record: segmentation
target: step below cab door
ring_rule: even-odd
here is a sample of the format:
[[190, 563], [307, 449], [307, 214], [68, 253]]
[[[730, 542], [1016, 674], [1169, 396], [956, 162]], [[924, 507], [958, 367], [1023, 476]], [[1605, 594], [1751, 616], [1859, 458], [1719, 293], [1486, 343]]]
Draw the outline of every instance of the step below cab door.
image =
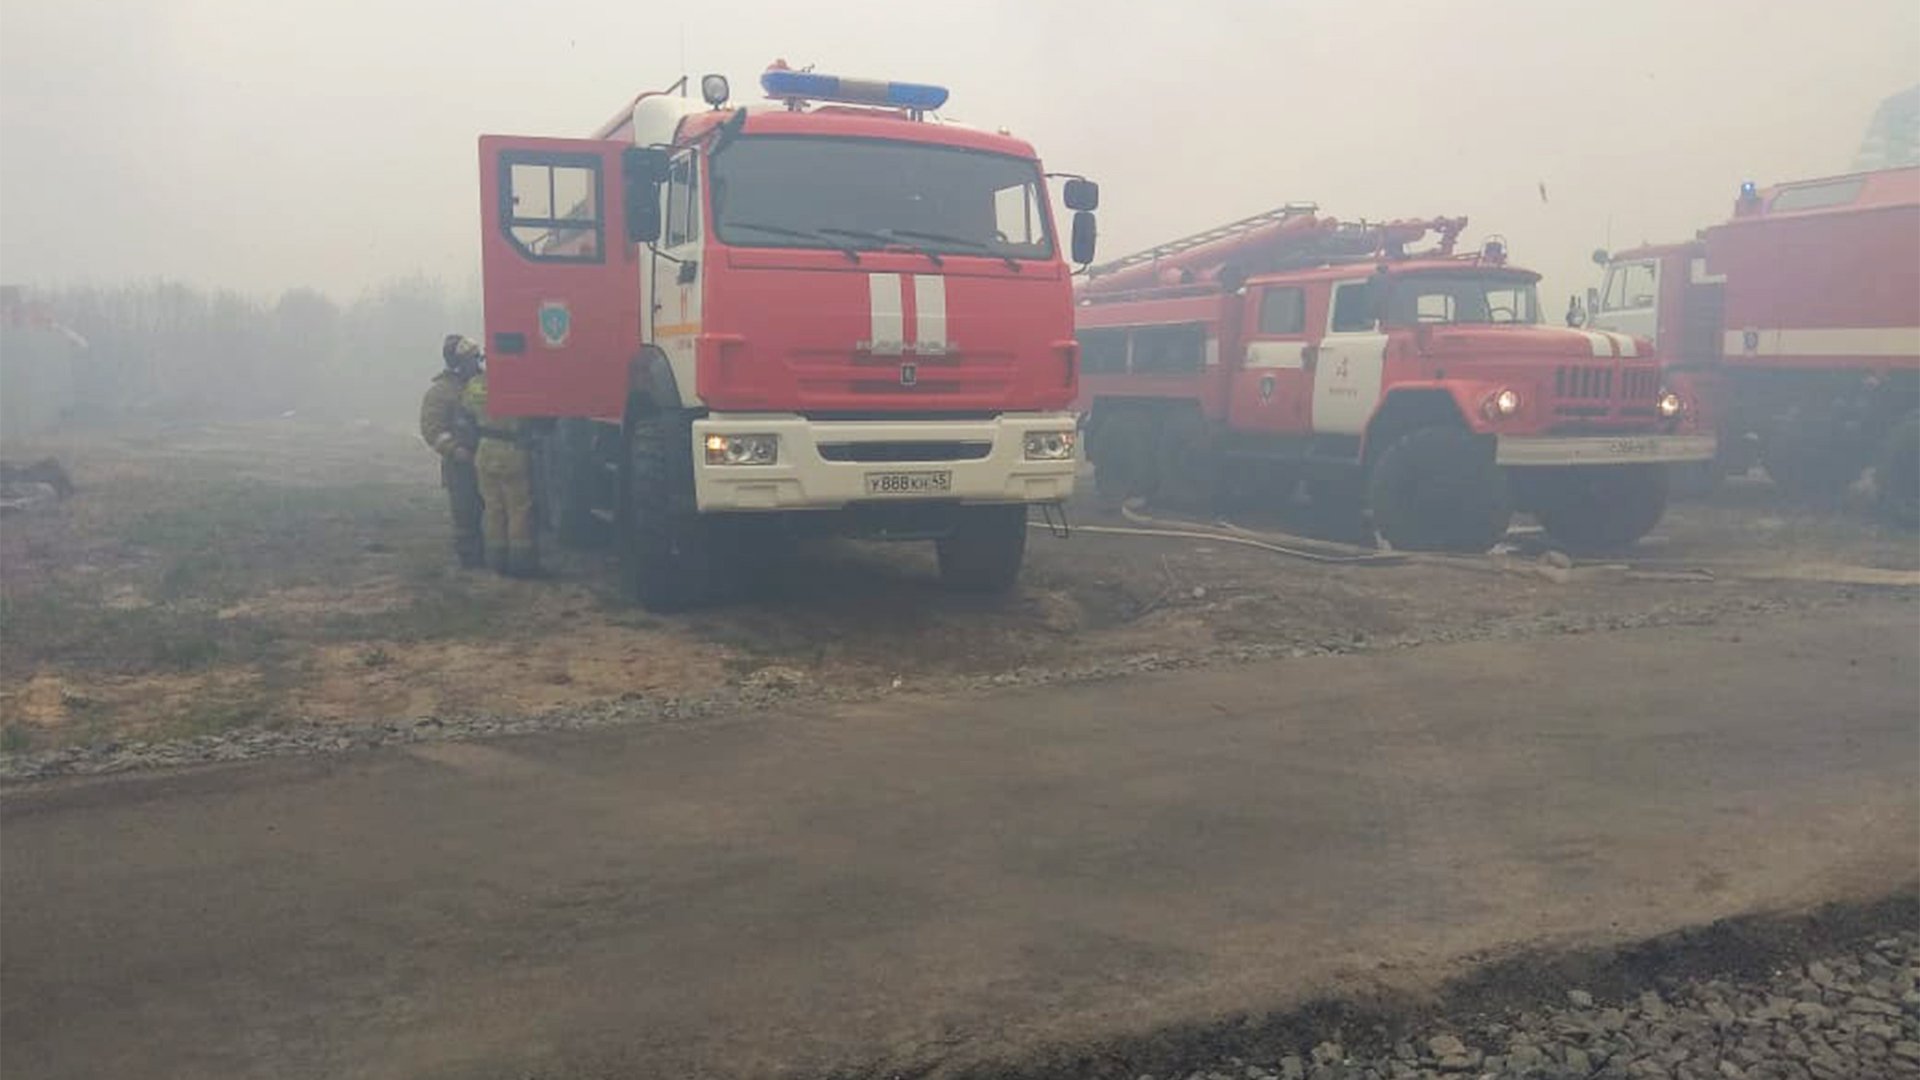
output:
[[613, 141], [483, 135], [479, 143], [482, 231], [482, 273], [490, 411], [502, 416], [619, 418], [624, 405], [628, 365], [640, 348], [642, 246], [630, 238], [629, 217], [646, 217], [636, 199], [659, 196], [642, 178], [626, 179], [630, 145]]

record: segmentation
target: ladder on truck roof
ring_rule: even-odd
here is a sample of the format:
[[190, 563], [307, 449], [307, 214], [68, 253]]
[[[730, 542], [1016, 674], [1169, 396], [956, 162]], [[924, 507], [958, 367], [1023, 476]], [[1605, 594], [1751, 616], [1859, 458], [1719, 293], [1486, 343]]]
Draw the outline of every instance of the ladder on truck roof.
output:
[[1177, 254], [1293, 217], [1317, 212], [1317, 204], [1309, 202], [1286, 203], [1278, 208], [1209, 229], [1090, 268], [1086, 274], [1090, 280], [1143, 264], [1154, 263]]

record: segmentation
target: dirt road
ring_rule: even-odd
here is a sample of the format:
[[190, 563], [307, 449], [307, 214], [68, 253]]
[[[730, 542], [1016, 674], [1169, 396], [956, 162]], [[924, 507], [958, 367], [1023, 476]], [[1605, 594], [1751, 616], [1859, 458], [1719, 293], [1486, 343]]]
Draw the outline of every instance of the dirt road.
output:
[[0, 1023], [8, 1078], [127, 1076], [442, 1077], [742, 1075], [1006, 1058], [1380, 983], [1421, 986], [1474, 956], [1524, 942], [1616, 940], [1732, 914], [1882, 892], [1920, 875], [1913, 599], [1887, 593], [1788, 619], [1758, 613], [1691, 630], [1626, 630], [1279, 661], [982, 696], [910, 697], [705, 723], [406, 748], [17, 788], [0, 795]]

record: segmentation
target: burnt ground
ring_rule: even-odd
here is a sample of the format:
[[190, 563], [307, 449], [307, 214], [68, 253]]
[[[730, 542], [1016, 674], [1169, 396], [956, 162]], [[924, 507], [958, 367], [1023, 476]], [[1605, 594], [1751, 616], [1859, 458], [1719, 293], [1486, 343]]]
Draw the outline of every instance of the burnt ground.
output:
[[[1813, 515], [1780, 505], [1764, 480], [1733, 483], [1713, 504], [1678, 504], [1662, 527], [1621, 564], [1558, 570], [1537, 560], [1537, 537], [1518, 531], [1511, 556], [1382, 566], [1327, 566], [1222, 542], [1080, 534], [1064, 542], [1036, 532], [1022, 589], [1013, 597], [981, 601], [940, 590], [928, 545], [811, 544], [789, 554], [760, 595], [728, 607], [675, 618], [652, 617], [619, 601], [605, 554], [565, 553], [547, 582], [509, 582], [450, 568], [432, 458], [406, 434], [371, 428], [325, 428], [286, 422], [62, 438], [6, 448], [9, 459], [58, 455], [81, 490], [57, 510], [9, 517], [0, 528], [0, 752], [11, 755], [266, 730], [485, 714], [548, 714], [636, 698], [695, 703], [742, 693], [831, 698], [1102, 676], [1194, 664], [1646, 625], [1700, 625], [1728, 612], [1819, 607], [1920, 582], [1920, 544], [1857, 513]], [[1249, 514], [1239, 523], [1264, 530], [1311, 530], [1311, 520]], [[1126, 527], [1128, 520], [1087, 503], [1073, 509], [1077, 523]]]

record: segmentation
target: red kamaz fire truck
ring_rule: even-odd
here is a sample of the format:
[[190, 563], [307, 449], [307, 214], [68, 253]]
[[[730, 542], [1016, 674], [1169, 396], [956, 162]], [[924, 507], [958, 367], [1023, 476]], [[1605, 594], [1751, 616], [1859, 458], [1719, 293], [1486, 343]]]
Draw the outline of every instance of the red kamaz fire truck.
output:
[[[551, 419], [538, 444], [547, 515], [565, 539], [611, 521], [632, 596], [652, 608], [674, 608], [702, 601], [782, 536], [818, 530], [937, 541], [942, 576], [957, 588], [1000, 589], [1012, 585], [1023, 557], [1028, 507], [1063, 503], [1073, 490], [1077, 361], [1068, 267], [1039, 160], [1025, 141], [938, 120], [947, 90], [931, 85], [845, 79], [777, 64], [761, 77], [770, 104], [735, 108], [722, 76], [701, 79], [701, 102], [686, 97], [686, 83], [638, 98], [587, 139], [484, 136], [479, 140], [490, 408], [505, 415]], [[1097, 186], [1071, 177], [1062, 192], [1073, 213], [1071, 255], [1083, 265], [1092, 255]]]
[[[1303, 203], [1238, 221], [1095, 268], [1078, 295], [1083, 371], [1080, 398], [1097, 485], [1106, 496], [1181, 496], [1206, 501], [1223, 483], [1279, 497], [1303, 480], [1314, 503], [1355, 521], [1370, 507], [1373, 526], [1396, 548], [1484, 551], [1504, 534], [1515, 509], [1532, 512], [1560, 544], [1578, 551], [1620, 547], [1643, 537], [1665, 511], [1669, 464], [1711, 458], [1713, 438], [1682, 431], [1687, 402], [1664, 386], [1647, 343], [1627, 335], [1542, 326], [1534, 273], [1511, 265], [1498, 239], [1473, 252], [1455, 252], [1465, 218], [1344, 224]], [[1433, 247], [1411, 250], [1432, 233]]]
[[1603, 285], [1587, 296], [1592, 326], [1651, 338], [1667, 369], [1698, 388], [1705, 420], [1718, 428], [1722, 455], [1713, 472], [1743, 471], [1757, 461], [1790, 496], [1816, 500], [1833, 499], [1873, 463], [1881, 506], [1894, 520], [1920, 525], [1920, 166], [1781, 184], [1771, 188], [1743, 185], [1731, 219], [1686, 242], [1594, 254], [1607, 271]]

